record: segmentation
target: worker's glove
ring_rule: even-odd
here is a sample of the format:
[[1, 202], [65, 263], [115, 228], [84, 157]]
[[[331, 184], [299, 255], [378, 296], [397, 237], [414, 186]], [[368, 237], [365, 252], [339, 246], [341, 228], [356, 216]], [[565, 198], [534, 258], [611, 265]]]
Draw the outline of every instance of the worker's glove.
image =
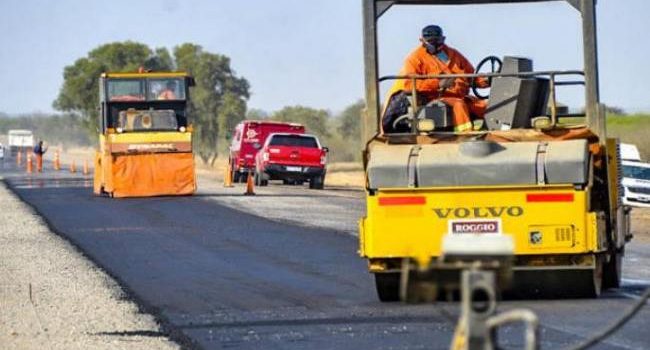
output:
[[454, 79], [452, 78], [441, 78], [439, 82], [439, 90], [442, 91], [446, 90], [453, 86], [454, 82]]
[[479, 78], [475, 78], [474, 82], [477, 87], [480, 88], [487, 88], [491, 86], [491, 78], [481, 77], [477, 77]]

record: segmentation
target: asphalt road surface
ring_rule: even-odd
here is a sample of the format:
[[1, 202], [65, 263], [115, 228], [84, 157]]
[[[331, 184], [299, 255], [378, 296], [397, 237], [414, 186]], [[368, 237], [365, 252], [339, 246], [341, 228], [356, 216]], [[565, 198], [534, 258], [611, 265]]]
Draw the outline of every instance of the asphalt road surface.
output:
[[[429, 305], [382, 304], [377, 300], [372, 277], [368, 274], [365, 262], [357, 256], [356, 219], [364, 212], [363, 193], [339, 189], [316, 191], [296, 187], [276, 186], [260, 189], [255, 197], [242, 197], [243, 188], [225, 189], [211, 181], [203, 179], [197, 196], [135, 199], [111, 199], [92, 196], [92, 179], [76, 174], [50, 172], [28, 176], [16, 170], [11, 162], [5, 161], [0, 172], [11, 189], [43, 216], [53, 230], [77, 246], [85, 255], [115, 278], [136, 302], [156, 316], [172, 339], [189, 348], [290, 349], [447, 349], [450, 342], [458, 313], [458, 303], [446, 302]], [[630, 306], [650, 283], [650, 244], [632, 243], [627, 250], [624, 287], [606, 292], [597, 300], [525, 300], [501, 302], [500, 311], [526, 306], [539, 314], [542, 323], [541, 344], [543, 349], [567, 348], [611, 323]], [[595, 349], [650, 349], [650, 308], [647, 304], [634, 319]], [[500, 342], [507, 348], [520, 348], [523, 343], [521, 328], [509, 327], [500, 332]]]

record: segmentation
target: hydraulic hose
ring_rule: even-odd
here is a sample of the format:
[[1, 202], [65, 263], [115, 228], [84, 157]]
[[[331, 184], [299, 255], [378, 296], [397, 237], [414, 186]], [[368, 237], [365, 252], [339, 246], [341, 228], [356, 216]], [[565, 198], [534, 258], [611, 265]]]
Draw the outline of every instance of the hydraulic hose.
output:
[[569, 349], [572, 350], [580, 350], [587, 349], [595, 345], [615, 332], [619, 329], [635, 316], [643, 307], [646, 303], [650, 296], [650, 288], [647, 288], [638, 301], [615, 322], [608, 327], [604, 329], [597, 334], [587, 339], [581, 343]]

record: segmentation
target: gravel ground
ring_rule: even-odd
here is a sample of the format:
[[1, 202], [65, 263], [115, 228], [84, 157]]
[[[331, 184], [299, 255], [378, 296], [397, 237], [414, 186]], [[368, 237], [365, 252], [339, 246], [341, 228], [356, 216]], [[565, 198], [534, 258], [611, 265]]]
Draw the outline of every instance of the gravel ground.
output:
[[152, 316], [140, 313], [137, 306], [127, 299], [117, 283], [82, 256], [68, 243], [48, 230], [42, 220], [17, 198], [0, 181], [0, 348], [7, 349], [176, 349], [180, 347], [162, 334], [158, 325]]

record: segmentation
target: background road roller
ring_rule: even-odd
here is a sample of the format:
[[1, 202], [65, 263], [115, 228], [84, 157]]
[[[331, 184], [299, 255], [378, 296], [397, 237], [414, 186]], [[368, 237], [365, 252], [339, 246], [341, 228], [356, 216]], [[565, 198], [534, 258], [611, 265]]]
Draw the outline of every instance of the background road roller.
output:
[[196, 187], [192, 139], [191, 119], [188, 113], [189, 95], [189, 88], [193, 83], [193, 78], [184, 72], [139, 72], [137, 73], [103, 73], [100, 78], [99, 137], [99, 148], [95, 155], [94, 193], [98, 195], [107, 195], [111, 197], [138, 197], [172, 195], [189, 195], [195, 193]]

